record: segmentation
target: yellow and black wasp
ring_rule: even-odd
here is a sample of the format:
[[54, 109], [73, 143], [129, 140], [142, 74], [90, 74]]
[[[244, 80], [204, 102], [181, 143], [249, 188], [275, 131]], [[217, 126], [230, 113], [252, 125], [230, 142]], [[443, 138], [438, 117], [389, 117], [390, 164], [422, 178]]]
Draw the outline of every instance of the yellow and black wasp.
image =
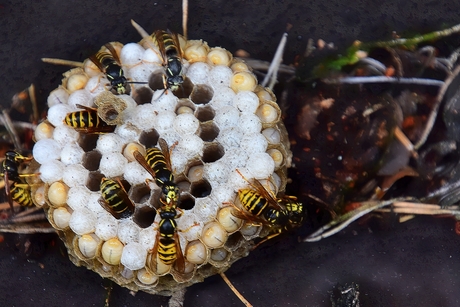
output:
[[256, 179], [251, 183], [243, 176], [239, 170], [235, 170], [251, 185], [252, 188], [239, 189], [238, 196], [241, 204], [248, 213], [236, 208], [233, 214], [237, 217], [252, 222], [265, 225], [269, 228], [269, 235], [255, 246], [256, 247], [264, 242], [296, 227], [299, 227], [303, 221], [304, 212], [302, 203], [298, 202], [296, 197], [286, 195], [280, 198], [278, 198], [270, 192]]
[[174, 265], [175, 269], [179, 274], [183, 274], [185, 270], [185, 260], [182, 252], [178, 235], [177, 224], [175, 220], [182, 215], [182, 210], [177, 214], [178, 207], [177, 209], [175, 201], [168, 204], [164, 203], [158, 210], [161, 219], [158, 226], [155, 243], [148, 256], [146, 266], [151, 272], [156, 273], [157, 271], [157, 258], [166, 265]]
[[89, 58], [106, 76], [109, 81], [111, 86], [111, 90], [116, 94], [129, 94], [130, 90], [127, 79], [124, 75], [124, 72], [121, 66], [121, 62], [117, 53], [111, 43], [104, 44], [108, 51], [100, 51], [95, 54], [90, 56]]
[[152, 38], [154, 42], [156, 42], [161, 53], [163, 60], [163, 64], [165, 67], [165, 75], [163, 79], [164, 83], [165, 89], [170, 89], [175, 92], [183, 83], [185, 79], [185, 75], [182, 63], [182, 52], [177, 34], [170, 31], [158, 30], [152, 34]]
[[75, 129], [76, 131], [89, 134], [99, 134], [113, 132], [116, 126], [105, 123], [98, 115], [96, 108], [92, 108], [77, 104], [77, 107], [82, 108], [83, 110], [72, 112], [67, 114], [64, 120], [65, 124]]
[[132, 202], [122, 184], [119, 179], [115, 180], [106, 178], [102, 178], [100, 188], [102, 198], [98, 200], [102, 207], [118, 219], [130, 217], [134, 213], [135, 207], [134, 203]]
[[176, 204], [179, 198], [179, 188], [174, 182], [174, 177], [172, 171], [170, 157], [170, 150], [165, 140], [160, 138], [158, 141], [160, 149], [155, 147], [147, 149], [145, 157], [138, 151], [134, 151], [133, 154], [135, 158], [143, 168], [149, 172], [154, 179], [157, 185], [161, 188], [164, 199], [160, 200], [167, 205]]
[[[33, 158], [26, 157], [14, 151], [7, 151], [4, 158], [2, 165], [3, 171], [2, 175], [4, 176], [5, 182], [5, 193], [9, 203], [12, 212], [14, 212], [13, 205], [13, 201], [17, 202], [22, 206], [30, 206], [33, 204], [30, 192], [30, 186], [22, 180], [24, 177], [35, 176], [39, 174], [20, 174], [19, 171], [20, 166], [22, 163], [29, 162]], [[14, 182], [10, 185], [10, 181]]]

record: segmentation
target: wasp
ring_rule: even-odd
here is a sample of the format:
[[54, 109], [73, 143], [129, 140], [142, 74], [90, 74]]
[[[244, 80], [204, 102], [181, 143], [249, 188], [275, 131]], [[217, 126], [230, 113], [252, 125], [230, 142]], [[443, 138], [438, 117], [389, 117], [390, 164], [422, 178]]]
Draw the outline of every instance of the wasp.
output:
[[179, 198], [179, 188], [174, 182], [174, 176], [173, 176], [170, 158], [170, 150], [165, 140], [160, 138], [158, 141], [160, 149], [156, 148], [157, 147], [147, 149], [145, 157], [138, 151], [134, 151], [133, 154], [135, 158], [143, 168], [149, 172], [154, 179], [156, 183], [162, 190], [163, 195], [165, 199], [160, 201], [168, 205], [175, 204]]
[[106, 178], [102, 178], [100, 186], [102, 197], [99, 201], [102, 207], [118, 219], [130, 217], [134, 213], [135, 207], [134, 203], [132, 202], [123, 186], [119, 180], [115, 180]]
[[184, 273], [185, 269], [185, 262], [179, 240], [176, 219], [182, 215], [182, 211], [177, 212], [178, 209], [175, 202], [168, 203], [170, 204], [163, 203], [162, 207], [157, 211], [161, 219], [158, 226], [156, 237], [155, 244], [149, 254], [149, 258], [147, 260], [147, 268], [153, 272], [157, 272], [157, 258], [166, 265], [175, 265], [175, 269], [180, 273]]
[[165, 89], [170, 89], [175, 92], [182, 84], [184, 82], [185, 76], [183, 69], [182, 60], [182, 53], [179, 41], [177, 34], [170, 31], [159, 30], [152, 33], [152, 38], [157, 44], [162, 56], [163, 60], [163, 64], [165, 67], [165, 75], [163, 79]]
[[[3, 171], [2, 175], [4, 176], [5, 180], [5, 193], [7, 197], [12, 212], [14, 212], [13, 205], [13, 200], [23, 206], [28, 206], [32, 205], [32, 199], [30, 193], [30, 186], [26, 183], [24, 183], [22, 178], [32, 176], [36, 176], [37, 174], [19, 174], [19, 168], [22, 163], [32, 160], [32, 158], [26, 157], [17, 152], [13, 151], [6, 151], [5, 158], [2, 163]], [[13, 184], [10, 185], [9, 180], [13, 181]]]
[[251, 185], [252, 188], [239, 189], [238, 196], [241, 204], [248, 213], [244, 212], [239, 209], [233, 213], [236, 217], [261, 224], [269, 226], [269, 235], [255, 246], [255, 248], [266, 241], [294, 228], [300, 226], [303, 221], [304, 212], [302, 203], [298, 202], [296, 197], [286, 195], [280, 198], [277, 198], [263, 186], [261, 182], [255, 179], [252, 184], [241, 174], [239, 170], [235, 170]]
[[129, 94], [130, 90], [127, 79], [124, 75], [124, 71], [121, 67], [121, 62], [117, 53], [111, 43], [104, 44], [108, 51], [100, 51], [95, 54], [90, 56], [89, 58], [102, 72], [106, 74], [107, 79], [110, 81], [111, 89], [113, 91], [117, 94]]
[[83, 110], [72, 112], [67, 114], [64, 120], [64, 123], [79, 132], [91, 134], [99, 134], [113, 132], [116, 126], [105, 123], [98, 115], [96, 108], [92, 108], [77, 104], [77, 107], [82, 108]]

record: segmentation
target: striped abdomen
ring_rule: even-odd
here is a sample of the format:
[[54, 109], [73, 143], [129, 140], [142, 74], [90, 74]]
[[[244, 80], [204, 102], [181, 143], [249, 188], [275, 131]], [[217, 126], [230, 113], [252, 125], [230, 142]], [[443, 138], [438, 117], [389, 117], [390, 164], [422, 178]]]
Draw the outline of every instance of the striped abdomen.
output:
[[126, 192], [122, 186], [116, 181], [111, 179], [103, 178], [101, 182], [100, 188], [103, 200], [106, 206], [101, 203], [107, 211], [111, 213], [117, 218], [125, 218], [131, 216], [134, 212], [135, 206], [129, 198]]
[[265, 212], [269, 202], [258, 193], [250, 189], [243, 189], [238, 191], [239, 198], [241, 203], [246, 210], [255, 216], [258, 216]]

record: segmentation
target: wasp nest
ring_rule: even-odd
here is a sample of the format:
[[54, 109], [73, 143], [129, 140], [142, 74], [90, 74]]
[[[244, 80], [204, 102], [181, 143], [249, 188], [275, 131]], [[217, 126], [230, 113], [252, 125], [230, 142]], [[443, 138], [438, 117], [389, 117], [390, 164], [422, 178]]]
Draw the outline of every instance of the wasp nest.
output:
[[[107, 75], [87, 60], [84, 67], [70, 70], [60, 86], [48, 96], [48, 120], [39, 125], [35, 134], [37, 142], [33, 150], [43, 184], [32, 191], [35, 204], [45, 208], [50, 222], [67, 246], [70, 258], [78, 266], [82, 265], [134, 291], [141, 290], [154, 294], [170, 295], [175, 291], [201, 281], [206, 277], [226, 270], [237, 260], [247, 255], [253, 245], [252, 239], [267, 235], [262, 227], [236, 217], [232, 214], [238, 190], [249, 186], [247, 180], [257, 179], [270, 184], [274, 193], [283, 192], [286, 182], [286, 169], [290, 163], [291, 156], [286, 131], [280, 119], [280, 110], [271, 91], [260, 86], [250, 68], [240, 60], [234, 59], [231, 53], [221, 48], [210, 48], [204, 41], [181, 41], [185, 81], [174, 91], [165, 89], [165, 68], [162, 54], [154, 43], [144, 40], [140, 43], [114, 44], [130, 89], [127, 94], [115, 95], [111, 93]], [[176, 221], [176, 228], [186, 268], [179, 274], [173, 265], [166, 265], [159, 260], [156, 273], [149, 270], [146, 262], [155, 245], [160, 219], [159, 214], [161, 191], [150, 175], [133, 156], [134, 149], [145, 155], [146, 149], [158, 146], [158, 139], [163, 139], [170, 148], [171, 169], [180, 192], [178, 207], [184, 212]], [[100, 185], [102, 177], [120, 180], [135, 206], [134, 212], [127, 218], [116, 218], [102, 207]], [[84, 107], [96, 109], [100, 118], [113, 127], [113, 132], [96, 133], [78, 130], [64, 122], [67, 114], [80, 111]]]

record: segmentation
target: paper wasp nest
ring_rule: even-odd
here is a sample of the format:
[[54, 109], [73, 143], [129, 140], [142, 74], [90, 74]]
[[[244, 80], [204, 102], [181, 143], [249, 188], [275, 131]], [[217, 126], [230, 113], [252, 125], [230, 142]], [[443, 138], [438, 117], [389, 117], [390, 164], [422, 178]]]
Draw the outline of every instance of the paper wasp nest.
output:
[[[48, 99], [49, 110], [47, 121], [38, 126], [36, 133], [36, 143], [33, 152], [43, 184], [35, 184], [32, 192], [35, 204], [45, 208], [50, 222], [67, 246], [70, 258], [78, 266], [82, 265], [134, 291], [141, 290], [154, 294], [170, 295], [174, 291], [200, 281], [206, 277], [228, 269], [234, 261], [247, 255], [252, 245], [252, 239], [265, 236], [268, 232], [261, 227], [239, 219], [232, 215], [234, 207], [228, 203], [237, 204], [237, 191], [249, 185], [236, 170], [240, 171], [249, 181], [254, 178], [271, 185], [275, 193], [284, 191], [286, 181], [286, 168], [290, 165], [291, 156], [286, 131], [280, 119], [280, 111], [272, 92], [259, 86], [249, 67], [222, 48], [210, 48], [202, 40], [183, 42], [183, 63], [186, 79], [177, 91], [164, 90], [163, 76], [165, 71], [161, 54], [153, 43], [143, 40], [140, 44], [132, 43], [123, 46], [118, 43], [112, 43], [118, 51], [122, 67], [129, 82], [149, 82], [145, 84], [129, 83], [130, 95], [112, 95], [105, 75], [87, 60], [84, 68], [73, 69], [66, 73], [62, 85], [51, 93]], [[181, 249], [186, 261], [185, 272], [178, 273], [173, 267], [164, 265], [159, 260], [158, 271], [154, 274], [146, 269], [146, 260], [155, 244], [160, 217], [155, 208], [160, 208], [161, 191], [149, 175], [132, 156], [133, 147], [145, 154], [145, 150], [156, 146], [160, 138], [165, 140], [171, 150], [172, 171], [181, 193], [178, 206], [184, 213], [176, 220]], [[131, 217], [117, 219], [100, 205], [100, 184], [103, 177], [120, 179], [136, 208]], [[67, 114], [81, 110], [77, 105], [98, 108], [98, 114], [105, 122], [116, 126], [114, 132], [97, 134], [78, 131], [63, 122]]]

